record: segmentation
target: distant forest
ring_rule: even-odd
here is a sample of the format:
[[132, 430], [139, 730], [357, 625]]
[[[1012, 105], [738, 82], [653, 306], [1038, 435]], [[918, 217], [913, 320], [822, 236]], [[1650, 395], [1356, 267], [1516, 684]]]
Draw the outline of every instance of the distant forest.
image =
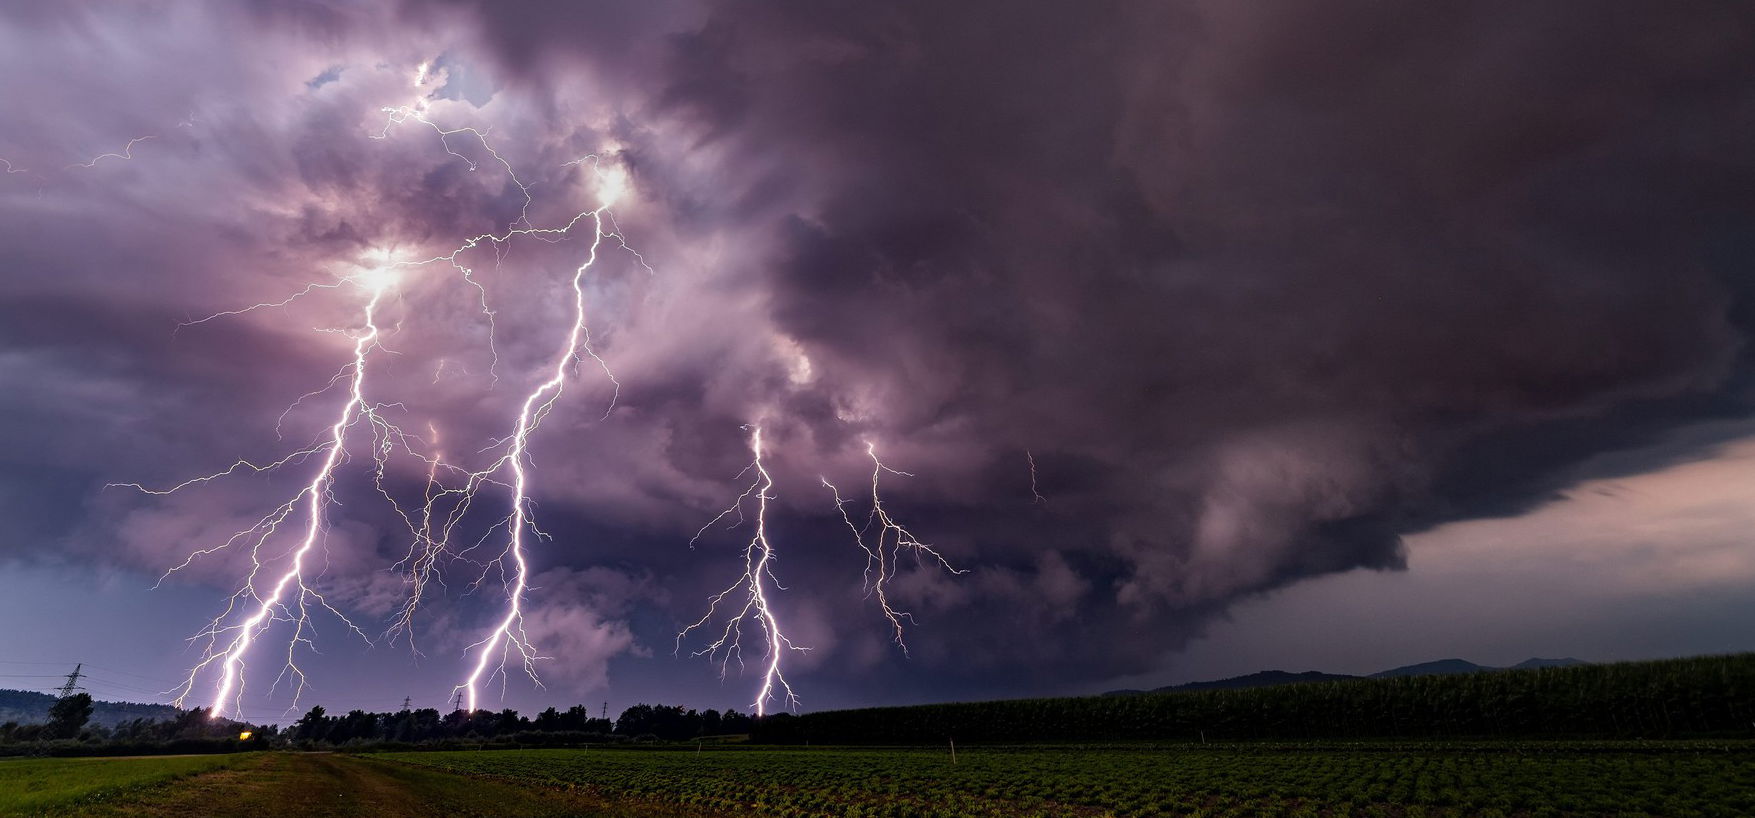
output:
[[378, 713], [355, 710], [332, 716], [319, 705], [285, 728], [209, 718], [202, 708], [186, 711], [158, 705], [153, 717], [141, 717], [110, 724], [98, 723], [93, 715], [108, 703], [94, 702], [88, 694], [80, 694], [57, 700], [50, 696], [47, 710], [32, 710], [30, 722], [8, 721], [0, 725], [0, 755], [118, 755], [227, 752], [277, 748], [297, 749], [493, 746], [565, 746], [702, 739], [729, 734], [744, 735], [752, 731], [753, 718], [737, 711], [698, 711], [677, 706], [639, 704], [624, 710], [615, 721], [592, 717], [582, 704], [563, 711], [551, 707], [531, 718], [513, 710], [441, 713], [431, 708]]
[[555, 745], [667, 740], [676, 741], [728, 734], [746, 734], [752, 729], [752, 717], [735, 711], [698, 711], [677, 706], [638, 704], [625, 710], [614, 722], [590, 716], [585, 707], [576, 705], [563, 712], [551, 706], [531, 719], [514, 710], [441, 713], [432, 708], [378, 714], [358, 710], [332, 717], [321, 707], [315, 707], [280, 733], [287, 743], [297, 746], [352, 746], [382, 743], [415, 744], [503, 740], [525, 745]]
[[770, 743], [881, 744], [998, 743], [1120, 741], [1535, 738], [1700, 738], [1755, 737], [1755, 653], [1669, 660], [1295, 683], [1280, 686], [876, 708], [771, 716], [756, 722], [751, 740]]

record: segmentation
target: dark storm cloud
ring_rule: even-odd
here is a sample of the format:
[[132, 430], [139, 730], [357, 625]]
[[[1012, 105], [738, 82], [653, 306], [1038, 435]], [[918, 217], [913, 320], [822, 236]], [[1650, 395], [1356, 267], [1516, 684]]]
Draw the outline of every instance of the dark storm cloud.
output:
[[[937, 441], [975, 470], [1036, 453], [1053, 500], [1046, 514], [1022, 507], [1017, 481], [979, 481], [957, 500], [981, 510], [956, 521], [983, 556], [1028, 574], [1042, 553], [1083, 569], [1086, 592], [1069, 601], [1025, 591], [982, 598], [978, 581], [955, 592], [958, 604], [989, 611], [993, 633], [960, 619], [957, 652], [981, 641], [1014, 660], [1042, 644], [1054, 660], [1124, 670], [1187, 635], [1183, 623], [1238, 595], [1329, 571], [1400, 566], [1399, 534], [1445, 519], [1521, 508], [1550, 496], [1569, 463], [1693, 417], [1746, 410], [1740, 350], [1746, 330], [1752, 120], [1750, 15], [1730, 7], [1606, 5], [1587, 15], [1514, 3], [1441, 8], [1324, 3], [1266, 9], [1225, 4], [1057, 6], [1051, 5], [750, 3], [718, 7], [700, 32], [678, 39], [663, 103], [695, 124], [700, 140], [733, 156], [785, 155], [775, 174], [795, 179], [772, 258], [772, 317], [820, 363], [827, 388], [877, 394], [885, 437]], [[1017, 609], [1075, 607], [1077, 624], [1045, 624], [1056, 638], [1012, 626]], [[1056, 486], [1055, 465], [1091, 464], [1086, 485]], [[1034, 534], [994, 515], [1053, 516]]]
[[[190, 475], [273, 447], [271, 417], [330, 373], [338, 348], [304, 328], [352, 326], [345, 301], [169, 334], [177, 321], [277, 296], [311, 275], [385, 246], [422, 253], [516, 219], [523, 197], [464, 141], [476, 171], [412, 127], [379, 141], [380, 106], [405, 103], [408, 66], [430, 60], [461, 78], [435, 117], [492, 131], [537, 196], [535, 223], [564, 214], [584, 175], [562, 163], [605, 149], [631, 169], [637, 191], [622, 224], [656, 267], [650, 277], [623, 259], [592, 282], [594, 337], [622, 383], [617, 410], [588, 368], [553, 419], [539, 467], [551, 612], [538, 625], [585, 657], [563, 673], [586, 684], [652, 676], [630, 663], [668, 662], [668, 634], [734, 575], [736, 533], [686, 549], [687, 536], [735, 494], [746, 422], [769, 426], [780, 495], [776, 538], [801, 673], [845, 700], [1054, 691], [1147, 667], [1241, 597], [1328, 572], [1402, 566], [1401, 536], [1441, 521], [1524, 510], [1595, 471], [1659, 466], [1591, 458], [1704, 417], [1746, 413], [1755, 183], [1755, 15], [1732, 5], [1467, 6], [963, 3], [405, 3], [386, 17], [335, 3], [180, 8], [164, 25], [134, 25], [84, 7], [12, 16], [14, 55], [41, 48], [45, 89], [11, 85], [5, 107], [31, 113], [0, 133], [0, 156], [51, 169], [155, 132], [134, 162], [1, 182], [6, 382], [5, 418], [49, 432], [8, 449], [7, 478], [53, 459], [62, 483]], [[503, 387], [486, 382], [485, 326], [468, 289], [412, 278], [393, 309], [403, 322], [379, 382], [458, 441], [501, 436], [516, 384], [548, 359], [553, 277], [576, 263], [577, 246], [528, 243], [476, 261], [494, 302]], [[885, 477], [896, 513], [970, 574], [906, 570], [895, 592], [922, 620], [903, 663], [861, 589], [860, 558], [816, 476], [861, 492], [866, 439], [914, 478]], [[66, 536], [155, 565], [243, 511], [208, 503], [151, 513], [109, 496], [81, 501], [130, 525], [91, 523]], [[357, 568], [399, 548], [362, 503], [352, 505]], [[363, 580], [346, 598], [374, 611], [389, 590]], [[1671, 437], [1667, 458], [1715, 444]], [[121, 445], [160, 433], [180, 445]], [[103, 417], [124, 431], [88, 432]]]

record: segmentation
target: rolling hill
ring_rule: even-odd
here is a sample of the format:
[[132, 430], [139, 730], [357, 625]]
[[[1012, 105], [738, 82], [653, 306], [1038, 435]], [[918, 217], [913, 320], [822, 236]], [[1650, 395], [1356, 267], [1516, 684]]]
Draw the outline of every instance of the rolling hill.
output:
[[1317, 671], [1293, 672], [1271, 670], [1217, 680], [1194, 682], [1145, 690], [1117, 690], [1103, 695], [1136, 695], [1146, 693], [1179, 692], [1210, 690], [1246, 689], [1294, 684], [1374, 678], [1391, 678], [1461, 674], [1490, 671], [1570, 667], [1591, 664], [1569, 657], [1557, 659], [1531, 658], [1508, 667], [1486, 666], [1455, 658], [1439, 660], [1394, 668], [1364, 676], [1328, 673]]
[[[13, 722], [22, 724], [43, 723], [47, 721], [49, 711], [56, 700], [55, 696], [37, 692], [13, 690], [0, 690], [0, 723]], [[90, 723], [109, 727], [138, 718], [153, 720], [166, 720], [176, 718], [182, 711], [169, 705], [120, 702], [95, 701]]]

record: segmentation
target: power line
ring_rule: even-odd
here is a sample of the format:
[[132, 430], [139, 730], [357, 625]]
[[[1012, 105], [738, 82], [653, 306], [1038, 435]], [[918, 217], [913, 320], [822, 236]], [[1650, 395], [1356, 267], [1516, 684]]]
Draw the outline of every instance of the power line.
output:
[[104, 672], [127, 676], [154, 683], [161, 683], [171, 685], [181, 684], [180, 682], [170, 681], [160, 677], [150, 676], [116, 668], [94, 664], [90, 667]]
[[135, 695], [145, 695], [160, 698], [169, 697], [169, 691], [148, 689], [108, 680], [86, 676], [88, 683], [95, 684], [100, 687], [122, 691]]
[[113, 687], [131, 690], [137, 692], [145, 692], [159, 694], [165, 693], [166, 691], [152, 689], [129, 683], [97, 678], [87, 674], [85, 676], [89, 681]]
[[[178, 684], [178, 682], [168, 680], [162, 677], [152, 676], [118, 668], [89, 663], [85, 663], [97, 670], [136, 678], [155, 683]], [[9, 660], [0, 660], [0, 665], [58, 666], [65, 666], [66, 661]], [[50, 674], [56, 678], [63, 678], [65, 674]]]

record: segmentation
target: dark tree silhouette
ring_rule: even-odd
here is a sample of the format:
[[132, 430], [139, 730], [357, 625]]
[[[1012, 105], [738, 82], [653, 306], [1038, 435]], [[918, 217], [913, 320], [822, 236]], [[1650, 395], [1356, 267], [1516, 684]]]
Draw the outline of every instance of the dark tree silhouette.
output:
[[88, 694], [80, 693], [61, 698], [51, 707], [48, 724], [46, 730], [51, 737], [70, 738], [75, 737], [88, 721], [94, 709], [92, 697]]

